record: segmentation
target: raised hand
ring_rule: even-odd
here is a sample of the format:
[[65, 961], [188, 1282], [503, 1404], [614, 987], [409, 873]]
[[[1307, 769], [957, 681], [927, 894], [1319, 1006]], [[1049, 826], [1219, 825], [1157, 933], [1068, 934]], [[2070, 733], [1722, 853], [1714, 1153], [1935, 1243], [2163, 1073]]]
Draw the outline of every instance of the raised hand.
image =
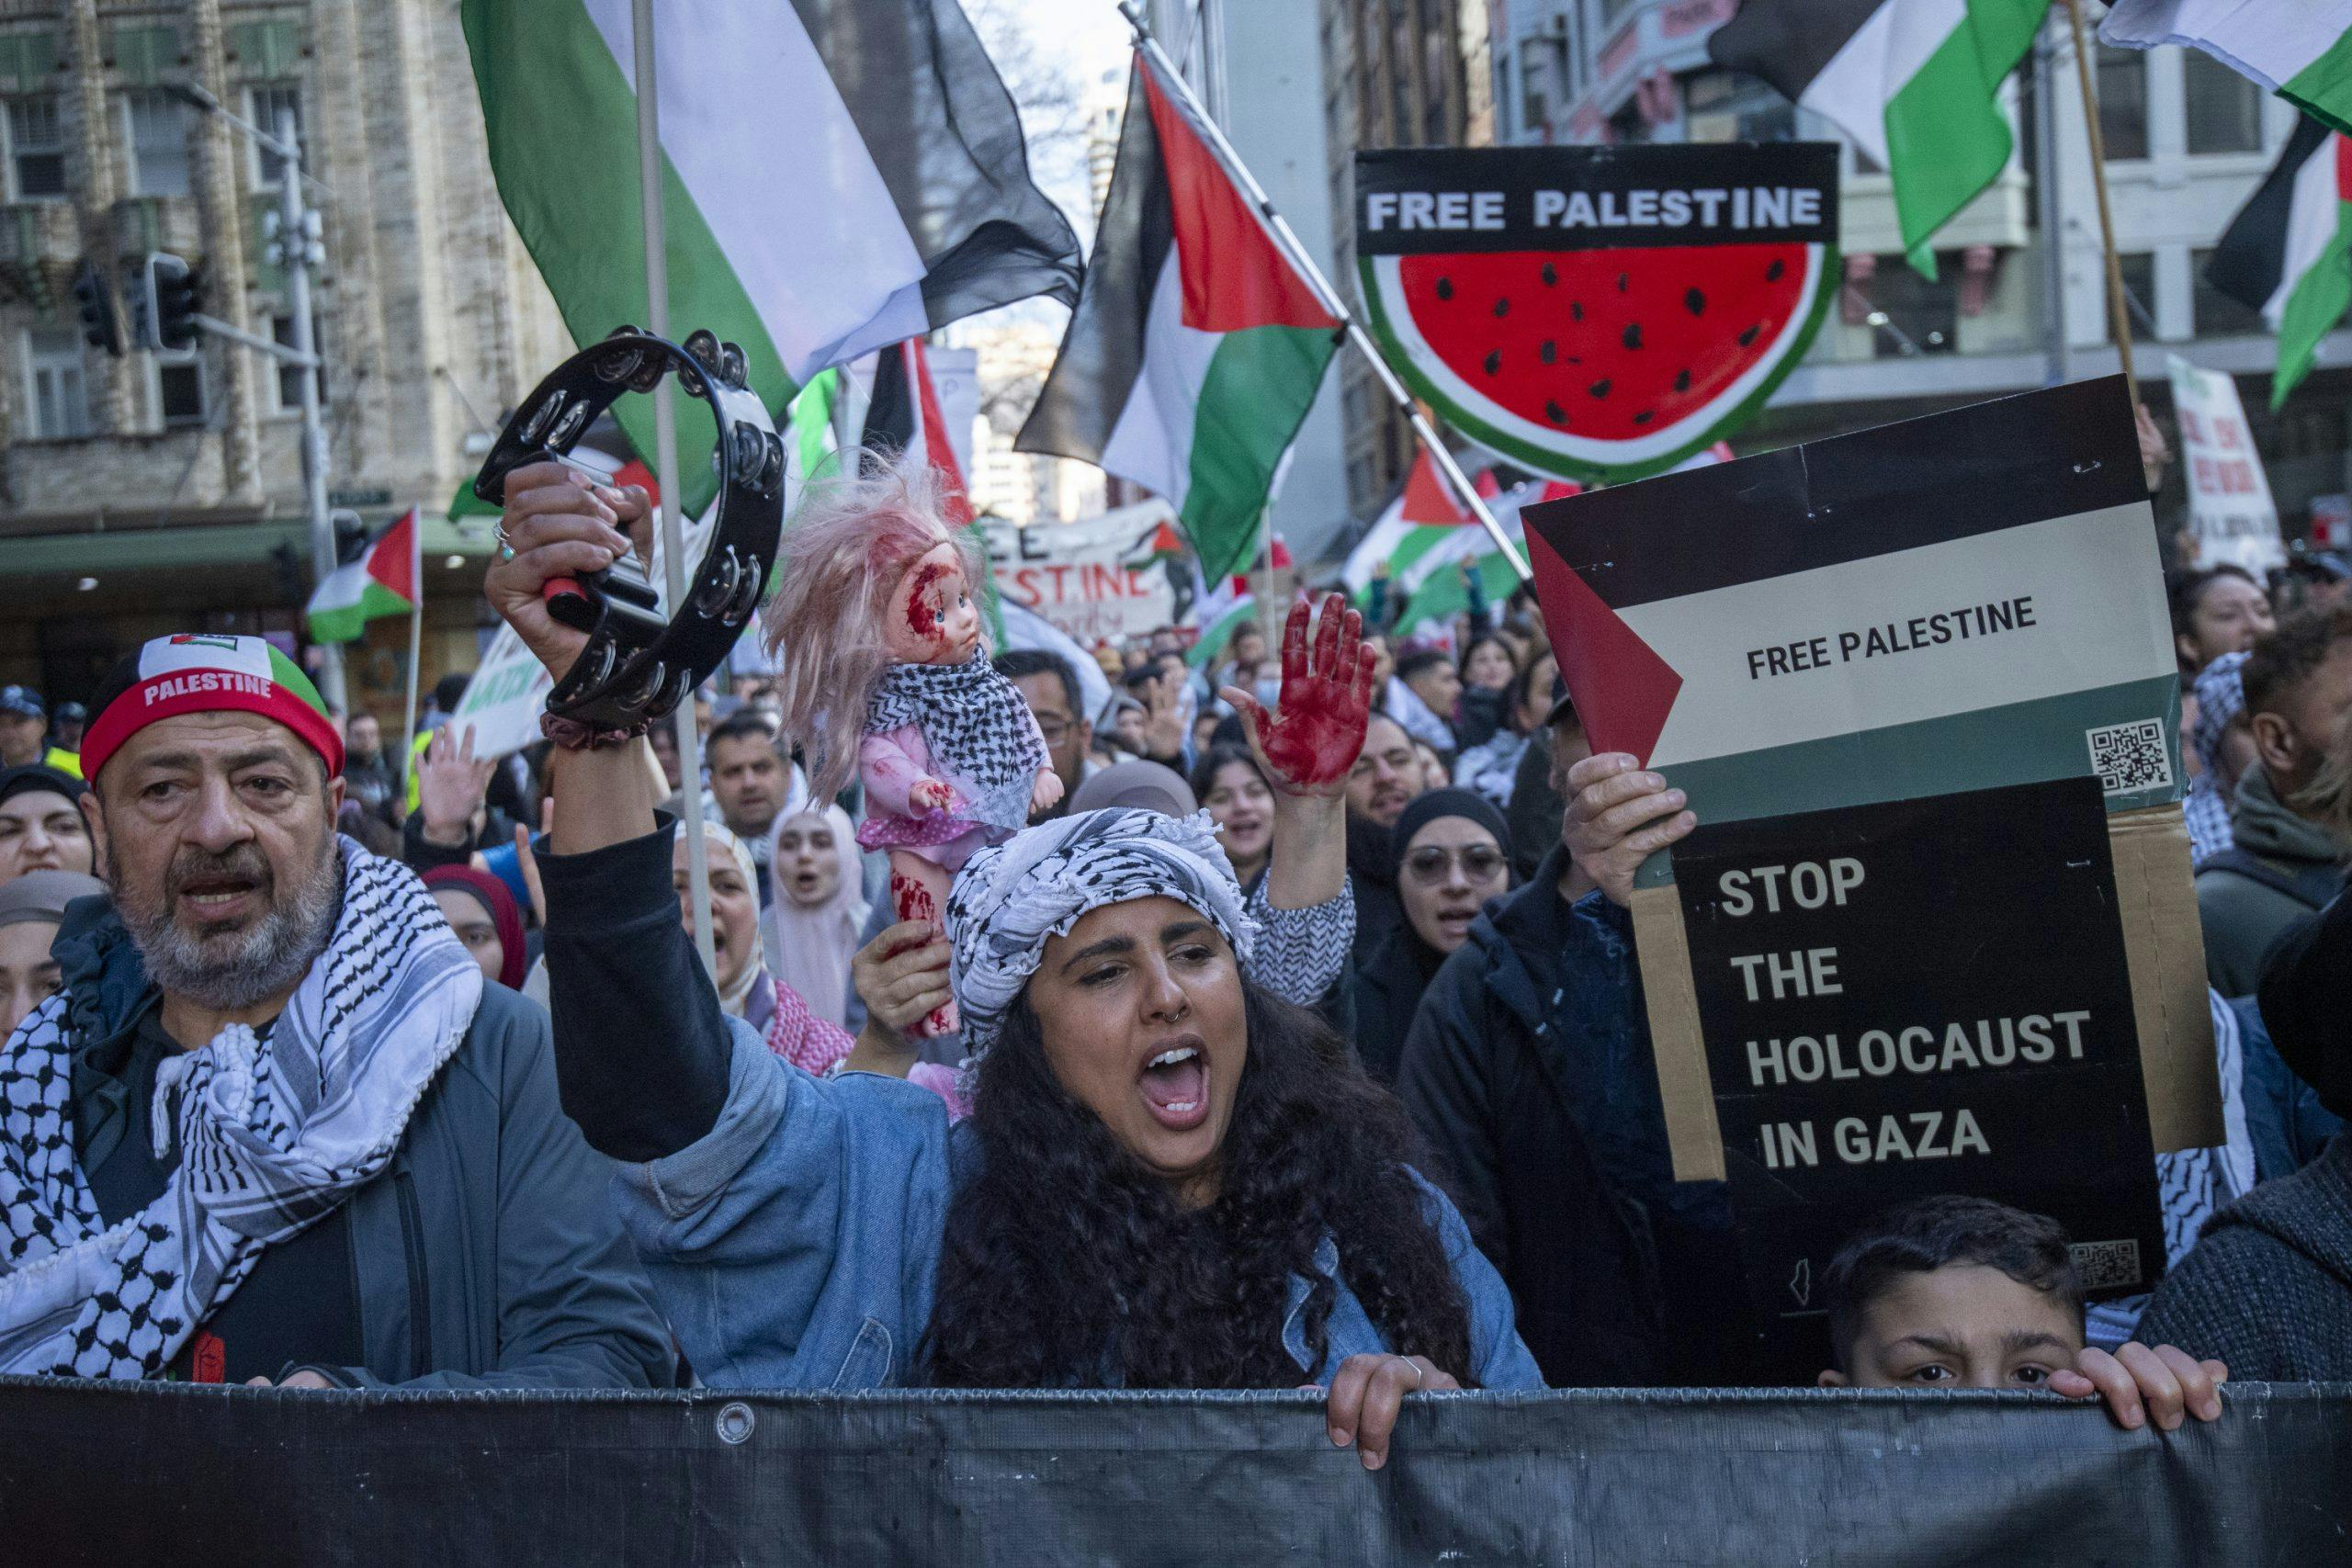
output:
[[493, 563], [484, 580], [484, 597], [559, 681], [584, 648], [587, 636], [553, 619], [540, 596], [548, 581], [604, 569], [631, 549], [650, 561], [652, 508], [642, 488], [597, 485], [564, 464], [550, 461], [519, 467], [507, 476], [500, 530], [513, 558]]
[[425, 839], [447, 847], [471, 842], [473, 815], [485, 802], [488, 784], [496, 767], [495, 758], [475, 758], [473, 726], [464, 727], [461, 739], [457, 726], [451, 721], [437, 728], [418, 765], [419, 809]]
[[1282, 651], [1283, 680], [1276, 712], [1271, 716], [1251, 694], [1228, 685], [1219, 694], [1240, 716], [1248, 740], [1276, 790], [1288, 795], [1335, 797], [1344, 793], [1345, 780], [1363, 746], [1372, 706], [1375, 654], [1362, 642], [1362, 618], [1337, 592], [1326, 597], [1311, 647], [1308, 635], [1310, 604], [1303, 595], [1293, 606], [1285, 624]]

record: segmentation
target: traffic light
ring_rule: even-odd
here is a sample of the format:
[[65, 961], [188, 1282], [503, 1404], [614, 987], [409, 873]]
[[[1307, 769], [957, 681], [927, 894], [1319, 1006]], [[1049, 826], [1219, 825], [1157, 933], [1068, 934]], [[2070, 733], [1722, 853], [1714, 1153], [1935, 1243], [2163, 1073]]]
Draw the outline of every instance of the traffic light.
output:
[[165, 253], [149, 253], [142, 264], [134, 310], [141, 345], [153, 351], [184, 349], [196, 341], [200, 330], [194, 319], [202, 310], [202, 280], [183, 258]]
[[88, 345], [104, 349], [110, 356], [120, 357], [125, 353], [113, 290], [104, 271], [85, 257], [75, 276], [72, 288], [77, 301], [84, 336]]

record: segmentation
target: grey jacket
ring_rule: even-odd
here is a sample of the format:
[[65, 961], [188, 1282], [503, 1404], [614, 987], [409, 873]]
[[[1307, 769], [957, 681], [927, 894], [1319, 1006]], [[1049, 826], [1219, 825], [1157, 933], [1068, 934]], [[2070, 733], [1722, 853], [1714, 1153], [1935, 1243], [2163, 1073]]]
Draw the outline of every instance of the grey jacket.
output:
[[2158, 1288], [2138, 1326], [2137, 1337], [2147, 1343], [2172, 1343], [2198, 1357], [2222, 1359], [2235, 1380], [2277, 1382], [2335, 1382], [2352, 1379], [2352, 1134], [2339, 1134], [2317, 1160], [2290, 1177], [2264, 1183], [2211, 1218], [2195, 1247]]
[[[536, 1003], [490, 984], [463, 1043], [420, 1101], [387, 1171], [352, 1195], [346, 1208], [365, 1365], [314, 1369], [344, 1386], [469, 1388], [641, 1387], [673, 1382], [674, 1355], [643, 1270], [608, 1201], [612, 1165], [593, 1152], [559, 1106], [547, 1014]], [[121, 1084], [84, 1068], [85, 1056], [133, 1027], [154, 997], [135, 946], [106, 901], [93, 897], [73, 905], [52, 950], [73, 997], [67, 1019], [76, 1033], [74, 1096], [78, 1113], [88, 1093], [113, 1099], [112, 1116], [122, 1119]], [[103, 1103], [88, 1107], [95, 1134], [109, 1114]]]
[[2264, 769], [2255, 765], [2240, 780], [2231, 814], [2235, 850], [2266, 866], [2274, 881], [2314, 883], [2315, 897], [2301, 897], [2230, 866], [2227, 853], [2209, 860], [2196, 876], [2196, 889], [2211, 986], [2227, 999], [2251, 995], [2260, 981], [2263, 957], [2290, 926], [2324, 904], [2341, 881], [2342, 847], [2323, 828], [2294, 814], [2278, 797]]

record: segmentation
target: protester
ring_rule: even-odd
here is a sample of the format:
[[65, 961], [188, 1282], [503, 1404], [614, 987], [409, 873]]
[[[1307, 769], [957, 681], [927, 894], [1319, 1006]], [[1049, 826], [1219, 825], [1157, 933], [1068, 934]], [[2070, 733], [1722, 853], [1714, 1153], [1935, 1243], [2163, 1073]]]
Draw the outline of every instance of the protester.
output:
[[1147, 711], [1143, 703], [1133, 696], [1122, 694], [1113, 700], [1113, 732], [1117, 747], [1128, 757], [1140, 758], [1144, 753], [1144, 734]]
[[1459, 716], [1454, 728], [1458, 746], [1464, 751], [1486, 744], [1511, 718], [1510, 691], [1519, 673], [1519, 659], [1507, 639], [1498, 632], [1487, 631], [1470, 635], [1458, 666], [1460, 679]]
[[438, 731], [453, 718], [470, 682], [470, 674], [460, 670], [446, 673], [435, 682], [424, 709], [416, 718], [416, 733], [411, 740], [407, 759], [408, 781], [401, 809], [403, 817], [413, 817], [420, 808], [421, 773], [419, 765]]
[[335, 838], [343, 746], [311, 682], [259, 637], [193, 636], [153, 640], [110, 677], [85, 740], [92, 812], [113, 903], [77, 902], [54, 943], [63, 986], [0, 1048], [0, 1205], [12, 1289], [0, 1293], [0, 1372], [331, 1386], [640, 1386], [670, 1381], [673, 1359], [641, 1273], [606, 1203], [608, 1172], [558, 1109], [543, 1013], [484, 978], [410, 872]]
[[776, 743], [775, 731], [756, 715], [738, 713], [711, 729], [705, 750], [709, 784], [722, 823], [752, 851], [755, 870], [754, 893], [763, 908], [774, 898], [773, 884], [766, 875], [771, 839], [777, 818], [806, 795], [806, 786]]
[[2244, 721], [2243, 668], [2248, 654], [2233, 651], [2216, 658], [2195, 678], [2184, 712], [2191, 753], [2199, 766], [2184, 795], [2183, 810], [2190, 839], [2193, 863], [2199, 864], [2233, 845], [2229, 814], [2238, 784], [2256, 760], [2253, 732]]
[[1450, 759], [1460, 747], [1452, 727], [1463, 684], [1451, 659], [1439, 648], [1424, 647], [1408, 650], [1396, 659], [1396, 674], [1387, 686], [1384, 711], [1404, 728], [1411, 737]]
[[0, 884], [34, 870], [51, 869], [88, 874], [95, 872], [95, 851], [79, 802], [87, 791], [83, 780], [39, 762], [0, 770]]
[[492, 874], [463, 865], [441, 865], [426, 870], [421, 877], [444, 919], [488, 978], [514, 990], [521, 989], [529, 964], [521, 911], [509, 888]]
[[1564, 682], [1555, 672], [1551, 678], [1551, 701], [1540, 725], [1532, 731], [1511, 777], [1510, 795], [1503, 807], [1513, 847], [1513, 871], [1519, 883], [1533, 881], [1541, 857], [1558, 838], [1566, 804], [1557, 790], [1563, 775], [1554, 771], [1554, 759], [1565, 756], [1567, 767], [1590, 754], [1590, 743]]
[[1067, 812], [1069, 801], [1093, 768], [1088, 755], [1091, 743], [1092, 727], [1085, 716], [1077, 672], [1059, 655], [1044, 649], [1012, 649], [997, 654], [992, 660], [997, 671], [1012, 681], [1037, 722], [1052, 768], [1063, 787], [1057, 802], [1032, 815], [1032, 821], [1049, 820]]
[[75, 778], [85, 774], [75, 752], [48, 743], [47, 711], [40, 694], [27, 685], [12, 684], [0, 686], [0, 769], [40, 763]]
[[1532, 739], [1544, 724], [1557, 667], [1547, 649], [1515, 672], [1501, 694], [1499, 724], [1481, 741], [1468, 744], [1454, 763], [1450, 783], [1475, 791], [1500, 808], [1510, 803], [1517, 767]]
[[2070, 1397], [2099, 1396], [2120, 1427], [2177, 1430], [2187, 1417], [2211, 1422], [2222, 1415], [2218, 1388], [2230, 1375], [2221, 1360], [2199, 1362], [2169, 1344], [2127, 1343], [2112, 1355], [2085, 1343], [2083, 1290], [2065, 1231], [2055, 1221], [1977, 1197], [1945, 1195], [1918, 1200], [1878, 1216], [1845, 1243], [1821, 1278], [1835, 1361], [1817, 1380], [1824, 1387], [2044, 1390]]
[[79, 897], [106, 896], [104, 884], [84, 873], [41, 868], [0, 884], [0, 1041], [5, 1041], [31, 1012], [61, 987], [61, 970], [51, 948], [69, 904]]
[[1192, 789], [1220, 831], [1220, 842], [1245, 893], [1253, 893], [1270, 863], [1275, 801], [1270, 782], [1246, 746], [1222, 745], [1204, 750], [1191, 781]]
[[1447, 957], [1462, 947], [1483, 905], [1510, 886], [1509, 833], [1499, 810], [1471, 792], [1447, 787], [1422, 794], [1406, 807], [1392, 832], [1394, 880], [1405, 917], [1353, 971], [1353, 1044], [1368, 1075], [1384, 1084], [1394, 1084], [1406, 1040], [1428, 985]]
[[67, 701], [58, 705], [51, 716], [48, 739], [49, 749], [75, 758], [78, 767], [78, 756], [87, 720], [87, 710], [78, 702]]
[[2183, 679], [2193, 678], [2224, 653], [2247, 651], [2274, 627], [2269, 597], [2254, 577], [2242, 568], [2227, 563], [2168, 576], [2167, 587], [2176, 651]]
[[2237, 784], [2232, 813], [2232, 847], [2206, 857], [2197, 874], [2197, 894], [2210, 981], [2225, 998], [2251, 994], [2268, 948], [2294, 920], [2322, 907], [2343, 887], [2346, 843], [2329, 831], [2321, 810], [2307, 795], [2352, 705], [2352, 608], [2307, 613], [2290, 619], [2256, 643], [2242, 670], [2247, 727], [2256, 759]]
[[346, 728], [345, 798], [367, 812], [396, 825], [401, 819], [394, 804], [401, 795], [401, 781], [384, 750], [380, 726], [374, 715], [362, 711], [353, 714]]
[[854, 997], [849, 987], [850, 969], [869, 910], [862, 882], [862, 862], [849, 817], [839, 806], [829, 804], [820, 810], [807, 808], [781, 818], [775, 828], [769, 872], [775, 889], [762, 920], [769, 965], [775, 979], [797, 993], [817, 1018], [852, 1029]]
[[1347, 863], [1354, 895], [1357, 961], [1362, 964], [1403, 918], [1394, 882], [1390, 832], [1408, 803], [1421, 791], [1422, 778], [1409, 735], [1393, 718], [1375, 713], [1367, 726], [1363, 746], [1347, 777]]

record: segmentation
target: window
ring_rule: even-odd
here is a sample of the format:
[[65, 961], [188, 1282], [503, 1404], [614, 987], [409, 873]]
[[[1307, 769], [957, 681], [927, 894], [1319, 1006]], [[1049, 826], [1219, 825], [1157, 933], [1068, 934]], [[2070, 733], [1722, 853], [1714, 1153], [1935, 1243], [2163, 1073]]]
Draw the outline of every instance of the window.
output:
[[[2125, 293], [2123, 305], [2133, 339], [2157, 336], [2154, 323], [2155, 302], [2154, 258], [2153, 253], [2132, 253], [2119, 255], [2119, 270]], [[2107, 341], [2114, 342], [2113, 315], [2110, 310], [2108, 319]]]
[[[298, 141], [303, 132], [299, 87], [292, 84], [254, 85], [247, 89], [248, 120], [274, 138], [278, 135], [280, 116], [290, 113], [294, 118]], [[279, 184], [283, 159], [256, 141], [246, 139], [253, 156], [253, 182], [255, 189], [276, 189]]]
[[1531, 48], [1521, 51], [1521, 122], [1528, 130], [1534, 131], [1547, 127], [1551, 117], [1552, 62], [1544, 51]]
[[130, 148], [133, 194], [143, 196], [185, 196], [191, 193], [188, 145], [184, 104], [165, 92], [149, 90], [127, 94], [123, 99], [126, 141]]
[[1685, 101], [1690, 141], [1719, 142], [1739, 141], [1782, 141], [1792, 140], [1796, 133], [1796, 107], [1759, 78], [1713, 69], [1694, 73], [1687, 79]]
[[2215, 288], [2206, 277], [2207, 267], [2213, 252], [2208, 247], [2191, 252], [2193, 329], [2196, 336], [2267, 335], [2269, 329], [2260, 310]]
[[[151, 355], [156, 404], [163, 425], [169, 428], [204, 424], [207, 415], [205, 370], [200, 353], [191, 349]], [[299, 407], [299, 387], [295, 394]]]
[[7, 106], [6, 123], [9, 182], [7, 196], [12, 200], [61, 199], [66, 197], [64, 150], [57, 96], [53, 96], [12, 99]]
[[28, 329], [25, 335], [28, 405], [30, 415], [30, 434], [37, 439], [59, 439], [88, 435], [92, 432], [79, 332], [70, 329]]
[[2109, 162], [2146, 158], [2149, 154], [2146, 57], [2145, 51], [2101, 45], [2098, 49], [2097, 85], [2099, 123], [2105, 155]]
[[[301, 407], [303, 367], [281, 363], [277, 367], [276, 412], [282, 414], [299, 412]], [[294, 319], [289, 313], [272, 317], [272, 336], [277, 344], [288, 347], [294, 345]], [[312, 321], [313, 351], [324, 358], [323, 338], [314, 315]], [[327, 397], [326, 371], [322, 362], [320, 370], [320, 397], [322, 406]]]
[[1873, 276], [1860, 287], [1871, 307], [1865, 319], [1872, 333], [1872, 355], [1878, 358], [1904, 358], [1958, 351], [1959, 283], [1964, 272], [1962, 255], [1955, 252], [1938, 254], [1939, 279], [1931, 281], [1920, 276], [1901, 254], [1880, 257]]
[[2229, 153], [2259, 152], [2262, 148], [2263, 91], [2252, 81], [2199, 50], [2183, 51], [2187, 150], [2192, 153]]

